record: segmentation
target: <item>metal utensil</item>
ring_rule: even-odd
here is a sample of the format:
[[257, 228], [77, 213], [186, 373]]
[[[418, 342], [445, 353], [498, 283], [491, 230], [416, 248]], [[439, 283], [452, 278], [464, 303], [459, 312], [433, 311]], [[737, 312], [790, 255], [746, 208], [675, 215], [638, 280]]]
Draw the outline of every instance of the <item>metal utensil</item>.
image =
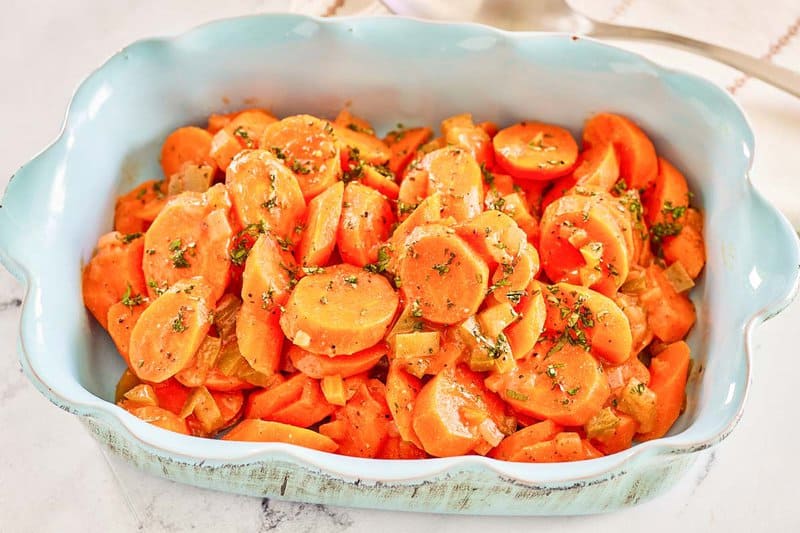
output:
[[800, 98], [800, 73], [734, 50], [683, 36], [657, 30], [612, 24], [597, 21], [575, 10], [564, 0], [380, 0], [387, 8], [397, 14], [440, 20], [468, 20], [483, 23], [510, 30], [558, 31], [600, 38], [610, 38], [657, 42], [684, 49], [726, 64], [750, 76], [755, 77]]

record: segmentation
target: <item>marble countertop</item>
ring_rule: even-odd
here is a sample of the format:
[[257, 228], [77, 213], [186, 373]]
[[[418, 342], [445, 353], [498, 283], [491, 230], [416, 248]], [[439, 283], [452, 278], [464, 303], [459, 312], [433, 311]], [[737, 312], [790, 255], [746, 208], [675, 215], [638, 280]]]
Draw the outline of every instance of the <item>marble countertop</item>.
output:
[[[369, 511], [246, 498], [191, 488], [146, 475], [105, 454], [77, 419], [47, 402], [22, 375], [16, 355], [16, 338], [23, 290], [7, 272], [0, 268], [0, 455], [0, 532], [99, 532], [212, 530], [219, 531], [422, 531], [547, 530], [566, 527], [571, 531], [800, 531], [800, 512], [795, 500], [800, 464], [796, 450], [800, 430], [789, 413], [795, 397], [793, 377], [800, 369], [794, 333], [800, 320], [800, 302], [760, 328], [755, 336], [754, 375], [749, 403], [739, 427], [720, 446], [703, 453], [693, 470], [671, 492], [638, 507], [599, 517], [541, 518], [464, 517]], [[72, 90], [83, 76], [122, 46], [140, 37], [176, 33], [213, 18], [279, 9], [317, 14], [333, 11], [380, 10], [368, 0], [348, 2], [335, 1], [199, 0], [72, 0], [4, 0], [5, 15], [0, 21], [0, 77], [3, 81], [4, 150], [0, 151], [0, 190], [14, 170], [56, 136]], [[735, 71], [701, 58], [655, 46], [627, 45], [665, 64], [697, 72], [732, 90], [754, 124], [758, 147], [752, 177], [757, 186], [786, 213], [796, 226], [800, 225], [800, 101], [756, 81], [743, 79]], [[707, 2], [726, 7], [711, 25], [690, 0], [651, 2], [645, 10], [631, 0], [619, 0], [591, 3], [595, 15], [628, 23], [646, 23], [654, 10], [665, 28], [714, 39], [796, 68], [800, 65], [800, 10], [794, 2]], [[750, 21], [748, 13], [767, 4], [775, 8], [751, 27], [742, 42], [742, 21]]]

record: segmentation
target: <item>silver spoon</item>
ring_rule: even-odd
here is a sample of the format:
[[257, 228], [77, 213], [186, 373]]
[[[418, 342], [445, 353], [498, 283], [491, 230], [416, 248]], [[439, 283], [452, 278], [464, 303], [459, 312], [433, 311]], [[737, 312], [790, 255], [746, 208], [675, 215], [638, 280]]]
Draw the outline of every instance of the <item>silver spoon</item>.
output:
[[697, 53], [728, 65], [750, 76], [757, 78], [800, 98], [800, 73], [731, 49], [663, 31], [604, 23], [595, 20], [576, 11], [564, 0], [380, 0], [387, 8], [397, 14], [437, 20], [469, 20], [511, 30], [557, 31], [601, 38], [609, 38], [659, 42]]

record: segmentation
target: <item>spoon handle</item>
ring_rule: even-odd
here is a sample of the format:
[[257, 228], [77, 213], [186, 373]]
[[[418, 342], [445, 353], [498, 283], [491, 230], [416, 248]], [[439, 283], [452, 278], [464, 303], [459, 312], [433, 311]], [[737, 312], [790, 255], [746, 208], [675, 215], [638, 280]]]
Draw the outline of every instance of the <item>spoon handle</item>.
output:
[[675, 34], [651, 29], [623, 26], [598, 22], [594, 22], [593, 27], [587, 34], [593, 37], [604, 38], [613, 38], [660, 42], [700, 54], [728, 65], [750, 76], [758, 78], [796, 97], [800, 97], [800, 73], [728, 48], [723, 47]]

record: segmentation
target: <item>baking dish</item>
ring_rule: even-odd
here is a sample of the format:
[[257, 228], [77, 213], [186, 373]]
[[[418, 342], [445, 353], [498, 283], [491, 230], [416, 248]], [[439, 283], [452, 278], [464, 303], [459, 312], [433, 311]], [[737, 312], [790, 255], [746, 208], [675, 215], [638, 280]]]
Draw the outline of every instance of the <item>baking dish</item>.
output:
[[[800, 255], [796, 234], [786, 220], [753, 188], [748, 177], [754, 146], [752, 132], [736, 103], [717, 87], [694, 76], [665, 69], [637, 55], [593, 41], [564, 34], [509, 33], [471, 24], [436, 24], [400, 18], [321, 19], [290, 15], [267, 15], [214, 22], [174, 38], [141, 41], [119, 52], [85, 81], [75, 93], [59, 140], [18, 171], [6, 190], [0, 211], [0, 260], [26, 287], [18, 349], [23, 369], [40, 391], [57, 405], [81, 417], [98, 440], [144, 470], [185, 483], [238, 493], [341, 505], [406, 510], [487, 514], [575, 514], [600, 512], [643, 501], [671, 486], [694, 461], [697, 451], [719, 443], [732, 430], [741, 415], [750, 378], [752, 329], [787, 305], [797, 290]], [[429, 124], [466, 109], [505, 124], [527, 117], [566, 125], [577, 135], [586, 116], [604, 109], [630, 115], [652, 136], [658, 151], [684, 171], [706, 216], [707, 269], [694, 295], [699, 319], [689, 339], [696, 360], [688, 389], [687, 409], [668, 436], [601, 459], [565, 464], [516, 464], [476, 456], [410, 461], [365, 460], [334, 455], [277, 443], [226, 442], [178, 435], [146, 424], [109, 402], [123, 365], [109, 339], [82, 308], [79, 268], [90, 256], [98, 235], [110, 228], [115, 195], [148, 178], [159, 176], [158, 153], [163, 137], [176, 126], [202, 121], [209, 112], [260, 104], [280, 115], [304, 112], [331, 117], [347, 102], [384, 132], [397, 122]]]

